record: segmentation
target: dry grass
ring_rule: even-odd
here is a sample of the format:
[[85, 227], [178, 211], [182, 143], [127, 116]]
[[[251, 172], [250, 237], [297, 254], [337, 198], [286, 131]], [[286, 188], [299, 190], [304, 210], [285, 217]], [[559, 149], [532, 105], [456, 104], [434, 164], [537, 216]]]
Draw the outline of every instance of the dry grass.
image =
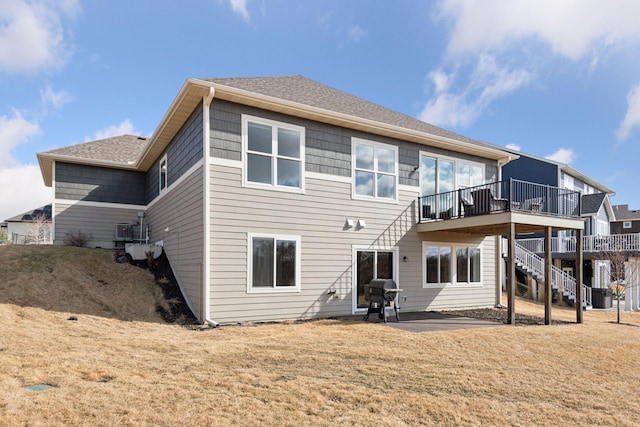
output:
[[[531, 326], [517, 327], [502, 326], [446, 332], [410, 333], [373, 323], [331, 320], [197, 331], [160, 323], [157, 318], [114, 316], [115, 308], [81, 312], [72, 308], [80, 307], [50, 300], [63, 294], [64, 283], [48, 283], [58, 292], [32, 294], [50, 298], [47, 302], [23, 300], [12, 302], [4, 295], [7, 276], [31, 277], [22, 286], [44, 286], [28, 268], [39, 270], [39, 263], [26, 259], [35, 256], [56, 258], [56, 252], [24, 252], [18, 270], [6, 273], [7, 249], [0, 247], [0, 425], [293, 425], [383, 425], [394, 426], [419, 425], [640, 425], [640, 399], [636, 393], [640, 384], [640, 313], [623, 313], [623, 325], [613, 324], [615, 313], [586, 312], [584, 325]], [[113, 268], [122, 279], [138, 270], [95, 261], [90, 271], [97, 277]], [[88, 265], [103, 254], [81, 248], [72, 255]], [[517, 311], [540, 315], [543, 307], [517, 300]], [[36, 393], [23, 387], [41, 382], [57, 388]], [[574, 311], [554, 309], [554, 317], [574, 320]], [[147, 310], [144, 301], [154, 302], [146, 297], [136, 301], [144, 314]], [[66, 320], [71, 315], [78, 315], [78, 321]], [[55, 273], [44, 270], [42, 278]]]

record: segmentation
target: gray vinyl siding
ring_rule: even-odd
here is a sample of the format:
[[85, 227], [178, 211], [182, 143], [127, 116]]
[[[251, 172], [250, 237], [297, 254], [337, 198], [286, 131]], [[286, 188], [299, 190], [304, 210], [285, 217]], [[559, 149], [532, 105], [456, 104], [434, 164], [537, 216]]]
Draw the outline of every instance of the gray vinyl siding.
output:
[[68, 233], [76, 233], [81, 232], [90, 235], [88, 246], [92, 247], [113, 248], [115, 245], [114, 241], [115, 237], [115, 226], [119, 223], [135, 223], [137, 220], [137, 213], [141, 210], [134, 208], [123, 208], [103, 206], [88, 206], [80, 204], [76, 204], [60, 202], [56, 202], [53, 209], [54, 219], [54, 244], [63, 244], [65, 237]]
[[146, 178], [144, 173], [133, 171], [67, 163], [61, 162], [55, 162], [55, 198], [60, 199], [82, 201], [145, 205], [144, 187]]
[[502, 178], [505, 180], [511, 178], [541, 184], [559, 187], [558, 183], [559, 177], [559, 173], [557, 165], [521, 155], [521, 157], [508, 163], [502, 167]]
[[203, 168], [199, 167], [181, 181], [172, 185], [148, 208], [146, 216], [148, 223], [152, 226], [150, 244], [161, 242], [185, 298], [196, 316], [203, 322], [202, 303], [202, 264], [204, 249], [204, 207]]
[[210, 156], [231, 160], [242, 160], [241, 127], [242, 113], [253, 116], [303, 127], [305, 128], [305, 171], [344, 177], [351, 177], [351, 154], [352, 138], [358, 138], [396, 146], [399, 148], [399, 183], [403, 185], [419, 187], [419, 174], [415, 169], [419, 164], [420, 150], [426, 150], [438, 155], [453, 157], [486, 164], [486, 180], [497, 180], [497, 166], [496, 162], [460, 153], [456, 153], [435, 147], [427, 147], [417, 144], [340, 127], [255, 108], [240, 105], [226, 101], [214, 99], [211, 105], [210, 124], [211, 128], [210, 149]]
[[203, 157], [203, 139], [202, 106], [198, 105], [175, 136], [170, 144], [163, 154], [157, 159], [149, 170], [146, 175], [146, 199], [149, 203], [159, 195], [159, 164], [166, 153], [167, 159], [167, 185], [169, 186], [175, 182]]
[[[475, 286], [447, 286], [435, 288], [422, 288], [422, 240], [453, 242], [460, 238], [453, 235], [428, 236], [417, 233], [415, 205], [418, 191], [406, 186], [400, 187], [399, 203], [352, 200], [350, 179], [327, 180], [306, 176], [305, 194], [301, 194], [242, 187], [241, 169], [229, 166], [211, 165], [211, 292], [211, 317], [218, 322], [262, 321], [346, 315], [352, 314], [353, 246], [386, 248], [395, 246], [399, 247], [399, 284], [407, 300], [400, 303], [403, 311], [412, 311], [464, 307], [492, 307], [495, 303], [496, 276], [494, 237], [486, 239], [482, 245], [482, 264], [483, 284]], [[286, 293], [247, 293], [248, 233], [301, 236], [301, 291]], [[344, 228], [346, 218], [366, 220], [366, 228]], [[336, 289], [338, 299], [328, 294], [329, 289]], [[480, 244], [483, 239], [472, 239], [471, 244]]]

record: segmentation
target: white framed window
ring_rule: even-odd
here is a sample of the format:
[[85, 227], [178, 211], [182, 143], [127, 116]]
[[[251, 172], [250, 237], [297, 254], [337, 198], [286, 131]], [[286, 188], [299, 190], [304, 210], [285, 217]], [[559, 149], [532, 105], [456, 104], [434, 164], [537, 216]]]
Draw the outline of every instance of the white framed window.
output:
[[476, 163], [465, 160], [443, 157], [433, 156], [426, 153], [421, 153], [420, 174], [420, 180], [421, 196], [426, 196], [453, 191], [458, 189], [479, 186], [485, 184], [485, 166], [480, 163]]
[[260, 118], [243, 115], [242, 120], [243, 168], [243, 185], [256, 186], [281, 190], [302, 192], [304, 188], [304, 151], [305, 129], [302, 127]]
[[168, 170], [167, 155], [165, 154], [161, 159], [159, 163], [159, 191], [161, 192], [168, 187]]
[[353, 189], [352, 194], [353, 198], [375, 199], [380, 200], [393, 201], [397, 201], [398, 175], [398, 147], [385, 144], [352, 138], [352, 161]]
[[632, 222], [630, 221], [623, 221], [623, 227], [624, 229], [628, 229], [632, 228]]
[[610, 234], [609, 227], [609, 223], [598, 219], [596, 225], [597, 229], [596, 230], [598, 235], [608, 235]]
[[476, 245], [432, 243], [425, 243], [423, 245], [423, 287], [453, 285], [480, 285], [482, 281], [482, 252], [480, 247]]
[[250, 234], [248, 236], [248, 269], [247, 292], [252, 293], [283, 292], [299, 292], [301, 288], [300, 284], [301, 240], [300, 236], [257, 234]]
[[423, 218], [447, 218], [457, 214], [457, 195], [454, 191], [463, 188], [479, 186], [485, 184], [485, 166], [480, 163], [470, 162], [466, 160], [436, 156], [423, 152], [420, 156], [420, 193], [422, 200], [420, 209]]

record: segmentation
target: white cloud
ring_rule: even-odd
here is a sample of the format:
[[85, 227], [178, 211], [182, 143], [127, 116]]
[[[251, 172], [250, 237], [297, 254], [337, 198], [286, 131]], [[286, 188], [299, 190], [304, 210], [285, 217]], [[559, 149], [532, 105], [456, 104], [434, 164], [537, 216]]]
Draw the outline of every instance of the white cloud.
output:
[[[608, 59], [611, 51], [628, 52], [631, 60], [635, 61], [635, 50], [628, 47], [640, 44], [640, 25], [636, 24], [640, 12], [640, 3], [636, 0], [614, 0], [607, 2], [599, 0], [440, 0], [434, 9], [434, 19], [446, 25], [449, 30], [446, 53], [439, 69], [427, 74], [435, 88], [419, 118], [442, 125], [465, 126], [478, 119], [496, 99], [507, 96], [530, 84], [537, 77], [554, 75], [555, 69], [544, 69], [555, 55], [575, 62], [590, 75]], [[496, 78], [490, 79], [481, 77], [483, 57], [491, 59], [490, 70]], [[633, 114], [627, 117], [616, 134], [624, 136], [627, 123], [635, 123]], [[496, 74], [491, 68], [504, 71], [502, 75]], [[472, 71], [468, 65], [480, 61]], [[455, 71], [455, 82], [451, 80], [451, 70]]]
[[30, 121], [23, 117], [21, 112], [14, 110], [11, 117], [4, 115], [0, 117], [0, 168], [7, 167], [12, 167], [16, 165], [16, 161], [11, 157], [11, 150], [18, 145], [25, 143], [34, 136], [40, 134], [40, 127], [37, 121]]
[[79, 4], [77, 0], [49, 1], [3, 0], [0, 10], [0, 70], [13, 73], [28, 72], [34, 72], [44, 68], [57, 67], [62, 66], [68, 57], [70, 49], [66, 41], [62, 22], [64, 17], [73, 17], [79, 12]]
[[640, 40], [640, 27], [637, 23], [637, 18], [640, 14], [640, 3], [636, 0], [613, 0], [605, 2], [600, 0], [521, 0], [517, 1], [509, 0], [445, 0], [440, 3], [436, 13], [438, 17], [453, 23], [448, 46], [448, 52], [455, 55], [463, 53], [491, 50], [500, 51], [516, 45], [520, 48], [523, 41], [541, 42], [549, 46], [553, 52], [575, 60], [593, 52], [597, 47], [615, 44], [630, 40]]
[[638, 84], [627, 94], [627, 110], [624, 118], [615, 132], [619, 143], [624, 141], [629, 137], [632, 130], [637, 127], [640, 127], [640, 84]]
[[50, 188], [45, 187], [39, 167], [35, 165], [19, 165], [14, 167], [4, 168], [0, 165], [0, 188], [2, 188], [2, 198], [0, 201], [0, 222], [27, 211], [44, 205], [51, 202], [52, 193]]
[[467, 126], [476, 120], [488, 107], [492, 102], [507, 95], [528, 84], [531, 79], [530, 73], [523, 69], [512, 69], [500, 66], [492, 55], [480, 55], [466, 83], [462, 87], [449, 90], [455, 84], [455, 78], [452, 73], [448, 74], [441, 70], [433, 71], [429, 75], [434, 87], [435, 97], [429, 100], [419, 115], [420, 119], [432, 124], [442, 126]]
[[448, 74], [442, 70], [437, 70], [429, 73], [428, 78], [432, 83], [434, 87], [434, 93], [439, 94], [445, 92], [450, 88], [455, 79], [454, 73]]
[[357, 42], [367, 35], [367, 31], [363, 29], [359, 26], [358, 25], [354, 25], [349, 27], [347, 34], [347, 41], [350, 42]]
[[505, 147], [508, 149], [516, 151], [521, 151], [521, 146], [520, 146], [516, 144], [507, 144]]
[[73, 100], [71, 95], [64, 91], [55, 92], [48, 84], [45, 89], [41, 89], [40, 93], [41, 97], [41, 103], [44, 109], [50, 106], [57, 110], [62, 108], [65, 105]]
[[570, 164], [574, 161], [576, 156], [575, 152], [571, 149], [559, 148], [557, 151], [549, 155], [545, 156], [545, 158], [556, 161], [561, 163]]
[[109, 126], [96, 132], [93, 137], [85, 137], [85, 142], [104, 139], [125, 134], [139, 135], [139, 133], [128, 118], [119, 124]]
[[244, 20], [248, 22], [250, 21], [250, 17], [247, 8], [247, 4], [248, 0], [228, 0], [230, 1], [230, 5], [233, 11], [241, 16]]

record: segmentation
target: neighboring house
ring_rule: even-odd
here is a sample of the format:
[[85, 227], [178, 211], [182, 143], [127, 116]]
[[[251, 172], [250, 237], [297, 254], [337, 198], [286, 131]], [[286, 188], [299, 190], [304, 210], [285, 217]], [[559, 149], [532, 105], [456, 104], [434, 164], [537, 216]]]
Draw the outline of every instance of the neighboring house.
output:
[[[366, 312], [365, 285], [375, 278], [393, 278], [403, 290], [398, 300], [404, 312], [465, 307], [491, 307], [501, 303], [500, 236], [511, 230], [582, 229], [581, 220], [551, 212], [510, 212], [511, 201], [498, 200], [500, 212], [486, 210], [479, 195], [501, 199], [500, 188], [488, 186], [500, 180], [500, 167], [518, 155], [444, 130], [300, 76], [288, 77], [206, 79], [187, 79], [150, 140], [128, 135], [38, 153], [38, 159], [46, 186], [53, 186], [54, 243], [61, 244], [66, 233], [78, 230], [93, 235], [90, 246], [115, 247], [120, 225], [144, 221], [143, 240], [163, 247], [189, 306], [201, 321], [226, 323], [339, 316]], [[463, 199], [446, 192], [465, 191]], [[460, 203], [467, 202], [465, 214]]]
[[48, 204], [39, 208], [21, 214], [5, 220], [7, 236], [13, 244], [52, 244], [52, 205]]
[[640, 233], [640, 210], [629, 210], [628, 205], [613, 205], [614, 218], [610, 221], [610, 228], [611, 234], [621, 234]]
[[[608, 261], [602, 259], [601, 244], [610, 234], [609, 223], [615, 217], [609, 197], [616, 194], [613, 190], [570, 166], [560, 162], [527, 154], [518, 151], [506, 150], [514, 153], [518, 153], [520, 157], [504, 166], [502, 171], [504, 179], [523, 180], [581, 192], [581, 216], [584, 220], [584, 249], [585, 253], [584, 276], [584, 283], [590, 287], [599, 288], [604, 288], [609, 286], [608, 269]], [[567, 230], [556, 233], [553, 243], [553, 255], [555, 265], [571, 275], [575, 275], [575, 232]], [[522, 235], [519, 242], [532, 251], [539, 253], [543, 251], [542, 240], [536, 236], [531, 236]]]

